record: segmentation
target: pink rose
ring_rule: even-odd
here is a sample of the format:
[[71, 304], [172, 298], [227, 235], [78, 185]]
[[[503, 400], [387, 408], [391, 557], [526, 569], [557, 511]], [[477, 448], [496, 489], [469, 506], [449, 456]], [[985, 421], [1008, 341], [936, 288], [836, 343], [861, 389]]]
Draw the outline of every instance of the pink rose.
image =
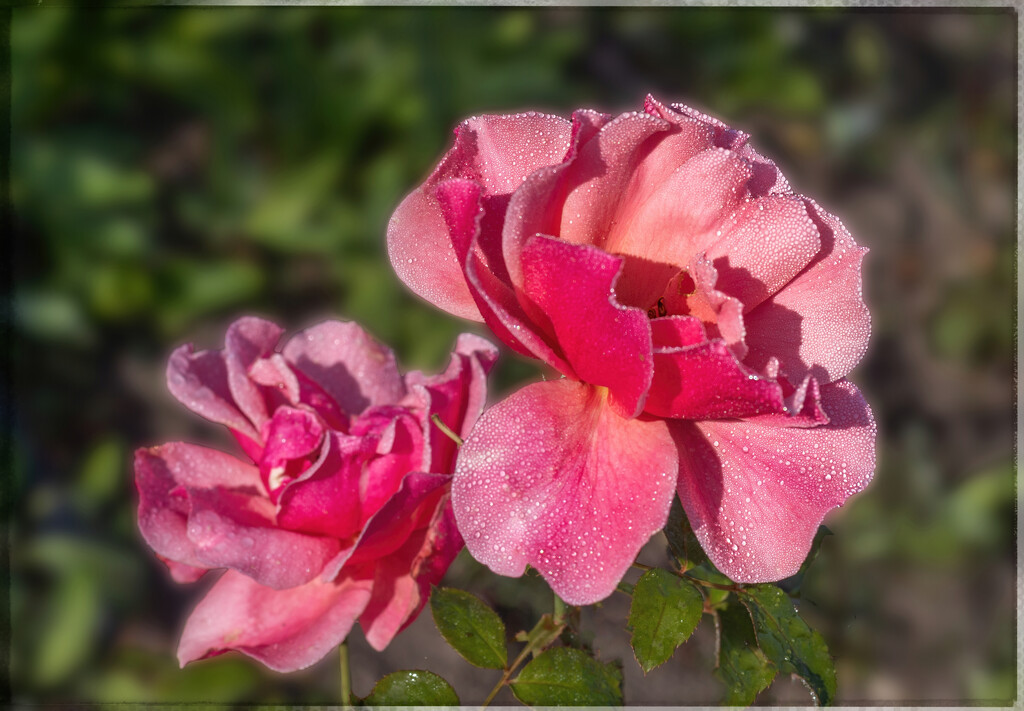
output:
[[860, 264], [864, 253], [840, 222], [810, 199], [794, 195], [775, 165], [748, 146], [747, 135], [682, 105], [667, 107], [648, 97], [644, 110], [615, 117], [581, 109], [569, 120], [535, 113], [473, 117], [458, 126], [454, 145], [425, 183], [404, 200], [389, 223], [390, 259], [401, 278], [419, 295], [454, 314], [483, 322], [514, 351], [545, 361], [566, 378], [528, 385], [485, 413], [459, 455], [453, 487], [454, 514], [471, 553], [498, 573], [518, 576], [529, 563], [570, 603], [588, 604], [609, 595], [644, 543], [663, 526], [675, 491], [711, 561], [737, 582], [781, 580], [797, 570], [825, 513], [868, 484], [874, 468], [875, 427], [868, 405], [845, 376], [865, 352], [870, 319], [861, 294]]
[[181, 664], [236, 649], [279, 671], [293, 671], [314, 663], [343, 641], [358, 617], [371, 646], [382, 650], [417, 614], [463, 544], [452, 515], [449, 492], [456, 446], [429, 421], [433, 414], [464, 437], [480, 415], [485, 399], [485, 378], [498, 353], [489, 342], [469, 334], [460, 335], [448, 369], [442, 375], [399, 374], [393, 353], [353, 323], [326, 322], [299, 333], [279, 352], [274, 349], [283, 331], [277, 325], [257, 318], [242, 318], [229, 327], [224, 351], [194, 351], [186, 345], [172, 353], [167, 374], [170, 392], [195, 413], [228, 427], [252, 463], [212, 449], [179, 442], [136, 451], [135, 464], [141, 534], [180, 583], [194, 581], [210, 568], [227, 568], [187, 621], [178, 652]]

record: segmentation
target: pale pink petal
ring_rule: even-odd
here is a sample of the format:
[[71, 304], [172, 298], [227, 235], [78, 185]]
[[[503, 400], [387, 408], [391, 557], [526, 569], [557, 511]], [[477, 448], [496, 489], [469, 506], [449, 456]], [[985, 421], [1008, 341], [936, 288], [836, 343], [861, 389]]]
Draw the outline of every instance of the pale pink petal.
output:
[[527, 240], [537, 234], [557, 234], [562, 220], [562, 204], [569, 191], [581, 181], [594, 176], [572, 173], [571, 169], [582, 147], [591, 142], [604, 126], [612, 120], [611, 116], [588, 110], [577, 110], [572, 117], [572, 130], [570, 144], [561, 163], [537, 169], [525, 178], [512, 195], [507, 206], [501, 237], [503, 255], [508, 274], [508, 282], [517, 290], [522, 288], [523, 278], [520, 262], [520, 253]]
[[192, 345], [183, 345], [175, 350], [170, 357], [167, 369], [167, 385], [172, 395], [192, 411], [211, 421], [225, 425], [253, 440], [258, 439], [258, 433], [252, 424], [236, 405], [228, 383], [228, 372], [222, 353], [213, 351], [193, 352]]
[[607, 251], [628, 254], [661, 263], [684, 266], [718, 239], [716, 232], [748, 196], [747, 185], [753, 174], [751, 163], [732, 151], [712, 147], [697, 154], [681, 165], [663, 181], [646, 201], [630, 203], [632, 210], [620, 209], [604, 247]]
[[274, 590], [260, 585], [240, 573], [228, 570], [216, 583], [187, 620], [178, 649], [178, 659], [182, 666], [191, 661], [214, 656], [233, 650], [241, 652], [280, 672], [291, 672], [310, 666], [335, 649], [346, 637], [370, 598], [372, 582], [366, 574], [326, 583], [318, 580], [286, 590]]
[[861, 264], [867, 250], [856, 245], [848, 232], [838, 219], [808, 200], [808, 210], [820, 229], [823, 249], [817, 260], [770, 299], [746, 315], [749, 353], [745, 362], [758, 369], [772, 356], [779, 358], [782, 371], [794, 382], [800, 381], [808, 372], [824, 383], [843, 378], [865, 353], [870, 332], [870, 315], [862, 297]]
[[435, 189], [440, 182], [453, 178], [468, 178], [479, 182], [488, 195], [508, 195], [515, 189], [525, 176], [542, 166], [560, 162], [566, 151], [570, 132], [570, 124], [562, 118], [536, 113], [504, 116], [482, 116], [469, 119], [456, 130], [456, 143], [428, 179], [402, 202], [389, 223], [387, 236], [389, 256], [397, 274], [412, 290], [435, 305], [455, 315], [476, 320], [481, 318], [465, 281], [436, 198]]
[[770, 196], [745, 203], [721, 228], [721, 237], [708, 247], [706, 254], [718, 271], [717, 289], [740, 300], [744, 306], [744, 311], [749, 311], [780, 289], [805, 268], [818, 253], [822, 246], [817, 227], [810, 217], [802, 199], [794, 196]]
[[400, 550], [381, 560], [377, 565], [372, 598], [359, 619], [369, 645], [379, 651], [383, 650], [393, 638], [413, 621], [429, 598], [431, 586], [440, 582], [448, 568], [464, 545], [456, 526], [450, 505], [445, 500], [428, 526], [417, 531]]
[[782, 389], [778, 383], [753, 373], [739, 362], [723, 341], [717, 339], [706, 343], [686, 347], [655, 350], [653, 355], [654, 373], [644, 412], [661, 417], [687, 419], [743, 418], [768, 413], [782, 413], [785, 407]]
[[372, 406], [398, 403], [405, 394], [405, 388], [392, 351], [377, 341], [357, 324], [353, 322], [328, 321], [300, 332], [290, 339], [283, 350], [284, 358], [306, 376], [315, 382], [335, 400], [345, 413], [356, 415]]
[[642, 408], [652, 374], [650, 321], [643, 310], [621, 306], [617, 301], [614, 286], [623, 260], [591, 246], [575, 245], [555, 239], [538, 236], [528, 241], [522, 255], [524, 286], [527, 296], [546, 314], [563, 353], [580, 379], [590, 384], [608, 387], [613, 395], [613, 403], [624, 417], [634, 417]]
[[792, 428], [737, 421], [672, 422], [680, 456], [679, 496], [698, 539], [717, 568], [737, 582], [765, 582], [783, 579], [795, 573], [808, 553], [812, 539], [825, 514], [868, 485], [874, 468], [875, 425], [871, 412], [857, 389], [846, 380], [820, 388], [822, 406], [830, 418], [829, 424], [814, 428]]
[[135, 479], [139, 494], [138, 523], [142, 536], [154, 551], [162, 558], [192, 567], [205, 569], [209, 567], [198, 558], [195, 545], [187, 536], [190, 507], [187, 486], [247, 488], [255, 492], [259, 486], [259, 475], [256, 468], [227, 455], [204, 448], [182, 443], [170, 443], [163, 446], [136, 450], [134, 462]]
[[589, 604], [610, 595], [644, 543], [664, 525], [676, 480], [677, 452], [664, 421], [620, 418], [608, 404], [601, 389], [567, 380], [531, 384], [486, 411], [460, 452], [452, 488], [453, 505], [459, 528], [472, 555], [498, 574], [520, 576], [528, 563], [540, 571], [558, 595], [571, 604]]
[[228, 384], [235, 402], [258, 430], [269, 417], [267, 406], [261, 387], [251, 379], [249, 370], [257, 360], [268, 357], [272, 354], [283, 330], [271, 322], [255, 317], [242, 317], [231, 324], [226, 332], [224, 355], [227, 370]]

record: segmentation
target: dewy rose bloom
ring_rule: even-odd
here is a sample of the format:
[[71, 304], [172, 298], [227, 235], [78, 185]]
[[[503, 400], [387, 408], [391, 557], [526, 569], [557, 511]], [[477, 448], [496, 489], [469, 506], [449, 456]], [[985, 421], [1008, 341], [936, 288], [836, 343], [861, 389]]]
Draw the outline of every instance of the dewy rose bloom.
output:
[[202, 417], [227, 426], [252, 463], [209, 448], [178, 442], [136, 451], [135, 463], [141, 533], [179, 582], [194, 581], [210, 568], [227, 568], [187, 621], [177, 654], [182, 664], [236, 649], [281, 672], [310, 666], [343, 641], [358, 618], [372, 647], [382, 650], [416, 615], [464, 543], [454, 524], [449, 492], [456, 445], [430, 422], [432, 414], [465, 437], [481, 413], [485, 398], [485, 378], [497, 355], [493, 345], [473, 335], [460, 335], [448, 369], [441, 375], [399, 374], [393, 354], [353, 323], [326, 322], [295, 335], [280, 352], [274, 350], [283, 330], [264, 319], [242, 318], [228, 328], [225, 350], [194, 352], [186, 345], [173, 352], [168, 368], [168, 387], [180, 401]]
[[708, 556], [732, 579], [745, 582], [778, 580], [796, 572], [824, 515], [867, 484], [873, 472], [875, 427], [865, 399], [844, 377], [865, 352], [870, 320], [861, 295], [860, 265], [864, 253], [837, 219], [808, 198], [794, 195], [775, 165], [749, 147], [747, 135], [682, 105], [665, 106], [649, 97], [642, 111], [613, 117], [581, 109], [569, 120], [535, 113], [470, 118], [458, 127], [454, 145], [427, 181], [401, 203], [388, 228], [389, 255], [398, 274], [416, 293], [453, 314], [485, 322], [511, 349], [546, 362], [566, 378], [528, 385], [485, 413], [459, 455], [453, 488], [454, 515], [472, 554], [500, 574], [519, 575], [529, 563], [570, 603], [587, 604], [609, 595], [646, 540], [663, 526], [676, 491]]

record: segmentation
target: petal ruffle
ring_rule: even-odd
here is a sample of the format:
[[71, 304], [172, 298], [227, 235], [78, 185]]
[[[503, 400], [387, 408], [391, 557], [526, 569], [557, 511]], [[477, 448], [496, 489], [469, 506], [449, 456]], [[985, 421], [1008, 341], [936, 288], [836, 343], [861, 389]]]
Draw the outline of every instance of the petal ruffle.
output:
[[258, 431], [236, 405], [228, 383], [228, 372], [222, 353], [215, 351], [205, 351], [193, 352], [192, 345], [183, 345], [174, 351], [169, 360], [166, 377], [169, 390], [174, 397], [192, 411], [209, 420], [227, 426], [253, 441], [258, 441]]
[[824, 384], [844, 377], [866, 352], [870, 331], [870, 316], [862, 295], [861, 264], [867, 249], [857, 245], [841, 222], [808, 200], [808, 211], [818, 226], [822, 242], [822, 255], [774, 296], [746, 314], [748, 355], [745, 362], [758, 370], [773, 356], [779, 359], [781, 369], [792, 382], [800, 382], [808, 372]]
[[816, 531], [826, 513], [869, 484], [874, 467], [876, 430], [871, 411], [857, 389], [845, 380], [821, 388], [821, 403], [831, 422], [812, 429], [737, 421], [673, 422], [672, 427], [680, 455], [679, 496], [693, 529], [709, 557], [721, 571], [737, 582], [764, 582], [780, 580], [796, 573], [807, 554]]
[[317, 580], [287, 590], [274, 590], [260, 585], [242, 574], [228, 570], [215, 584], [189, 617], [179, 645], [178, 658], [182, 666], [189, 662], [235, 650], [254, 658], [276, 671], [289, 672], [305, 668], [318, 661], [343, 641], [370, 599], [372, 580], [366, 573], [327, 583]]
[[770, 413], [781, 413], [785, 407], [782, 389], [778, 383], [755, 374], [740, 363], [722, 340], [717, 339], [706, 343], [686, 347], [655, 350], [653, 357], [654, 375], [644, 411], [660, 417], [694, 420], [729, 418], [741, 418]]
[[312, 327], [295, 335], [283, 349], [284, 358], [301, 372], [315, 382], [334, 399], [345, 413], [355, 416], [372, 406], [394, 404], [404, 397], [406, 390], [392, 351], [377, 341], [355, 322], [328, 321]]
[[460, 452], [452, 488], [453, 507], [460, 529], [473, 556], [499, 574], [519, 576], [528, 563], [539, 570], [558, 594], [570, 604], [589, 604], [610, 595], [644, 543], [663, 526], [676, 483], [677, 452], [664, 420], [622, 419], [607, 403], [602, 389], [567, 380], [531, 384], [487, 411]]

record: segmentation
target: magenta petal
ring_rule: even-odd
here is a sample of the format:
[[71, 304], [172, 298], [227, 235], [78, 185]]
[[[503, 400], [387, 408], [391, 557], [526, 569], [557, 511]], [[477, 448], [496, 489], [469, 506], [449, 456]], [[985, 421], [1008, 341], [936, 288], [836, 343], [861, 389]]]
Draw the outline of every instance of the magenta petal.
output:
[[799, 382], [808, 371], [823, 383], [843, 378], [865, 353], [870, 332], [870, 315], [862, 297], [861, 264], [867, 249], [858, 246], [840, 221], [808, 200], [808, 210], [820, 229], [823, 255], [776, 294], [747, 315], [749, 353], [746, 361], [758, 369], [772, 356], [778, 357], [783, 372], [794, 382]]
[[383, 650], [393, 638], [414, 620], [429, 598], [431, 586], [439, 583], [463, 546], [463, 541], [456, 527], [450, 504], [446, 498], [428, 526], [418, 531], [397, 551], [380, 561], [377, 566], [372, 597], [360, 619], [367, 641], [377, 651]]
[[476, 320], [481, 318], [464, 278], [435, 194], [436, 185], [451, 178], [468, 178], [481, 183], [487, 195], [509, 195], [525, 177], [539, 167], [560, 162], [567, 148], [571, 125], [562, 118], [536, 113], [505, 116], [482, 116], [469, 119], [457, 128], [455, 144], [424, 184], [405, 199], [397, 209], [388, 226], [388, 252], [396, 273], [412, 290], [435, 305], [455, 315]]
[[814, 428], [787, 427], [733, 421], [673, 422], [673, 430], [680, 452], [679, 495], [696, 535], [711, 559], [722, 572], [738, 582], [765, 582], [783, 579], [795, 573], [808, 553], [814, 534], [826, 513], [869, 484], [874, 467], [875, 424], [871, 412], [858, 390], [846, 380], [821, 387], [821, 402], [830, 419], [829, 424]]
[[[452, 179], [438, 186], [438, 199], [446, 220], [458, 258], [465, 271], [465, 277], [483, 319], [493, 333], [514, 350], [523, 355], [537, 357], [563, 373], [571, 374], [571, 369], [544, 339], [539, 327], [535, 326], [518, 301], [506, 277], [499, 277], [498, 273], [505, 274], [505, 263], [498, 244], [497, 253], [486, 255], [480, 243], [482, 186], [474, 181]], [[500, 262], [501, 269], [496, 270], [495, 265]]]
[[452, 487], [453, 507], [462, 534], [473, 556], [499, 574], [519, 576], [528, 563], [539, 570], [558, 594], [569, 604], [589, 604], [610, 595], [644, 543], [664, 524], [676, 482], [677, 452], [664, 420], [623, 419], [607, 404], [601, 389], [567, 380], [531, 384], [487, 410], [461, 450]]
[[656, 350], [653, 355], [654, 375], [645, 407], [646, 412], [660, 417], [690, 419], [742, 418], [761, 414], [782, 412], [785, 405], [781, 388], [778, 383], [758, 376], [739, 363], [723, 341], [717, 339], [706, 343], [687, 347]]
[[377, 341], [354, 322], [327, 321], [296, 334], [286, 345], [283, 351], [284, 358], [306, 376], [315, 382], [335, 400], [345, 413], [355, 415], [372, 406], [397, 403], [405, 394], [405, 388], [392, 351]]
[[259, 438], [256, 429], [236, 405], [228, 383], [228, 372], [222, 353], [213, 351], [193, 352], [192, 345], [184, 345], [175, 350], [170, 357], [167, 369], [167, 385], [172, 395], [192, 411], [214, 422], [223, 424], [253, 440]]
[[327, 439], [319, 459], [296, 479], [288, 483], [281, 493], [277, 515], [278, 525], [294, 530], [344, 539], [356, 534], [369, 514], [364, 511], [361, 493], [361, 482], [367, 462], [374, 454], [378, 440], [347, 435], [333, 431], [327, 433]]
[[527, 242], [522, 254], [522, 260], [526, 294], [547, 316], [567, 359], [580, 379], [588, 383], [608, 387], [612, 392], [614, 404], [625, 417], [635, 416], [642, 408], [652, 374], [650, 322], [643, 310], [620, 305], [616, 299], [614, 285], [622, 265], [622, 259], [590, 246], [573, 245], [556, 239], [538, 236]]
[[419, 468], [428, 472], [450, 474], [454, 465], [455, 443], [431, 421], [430, 417], [436, 414], [442, 422], [462, 438], [466, 438], [482, 412], [486, 401], [486, 378], [498, 356], [498, 351], [489, 341], [471, 334], [460, 334], [446, 372], [429, 377], [415, 370], [406, 375], [406, 382], [410, 387], [423, 387], [422, 405], [427, 411], [422, 418], [429, 447], [424, 449], [425, 457]]
[[346, 637], [370, 598], [372, 582], [367, 575], [325, 583], [318, 580], [286, 590], [274, 590], [260, 585], [240, 573], [228, 570], [215, 584], [189, 617], [179, 645], [178, 658], [182, 666], [189, 662], [235, 650], [254, 658], [276, 671], [291, 672], [310, 666], [337, 647]]

